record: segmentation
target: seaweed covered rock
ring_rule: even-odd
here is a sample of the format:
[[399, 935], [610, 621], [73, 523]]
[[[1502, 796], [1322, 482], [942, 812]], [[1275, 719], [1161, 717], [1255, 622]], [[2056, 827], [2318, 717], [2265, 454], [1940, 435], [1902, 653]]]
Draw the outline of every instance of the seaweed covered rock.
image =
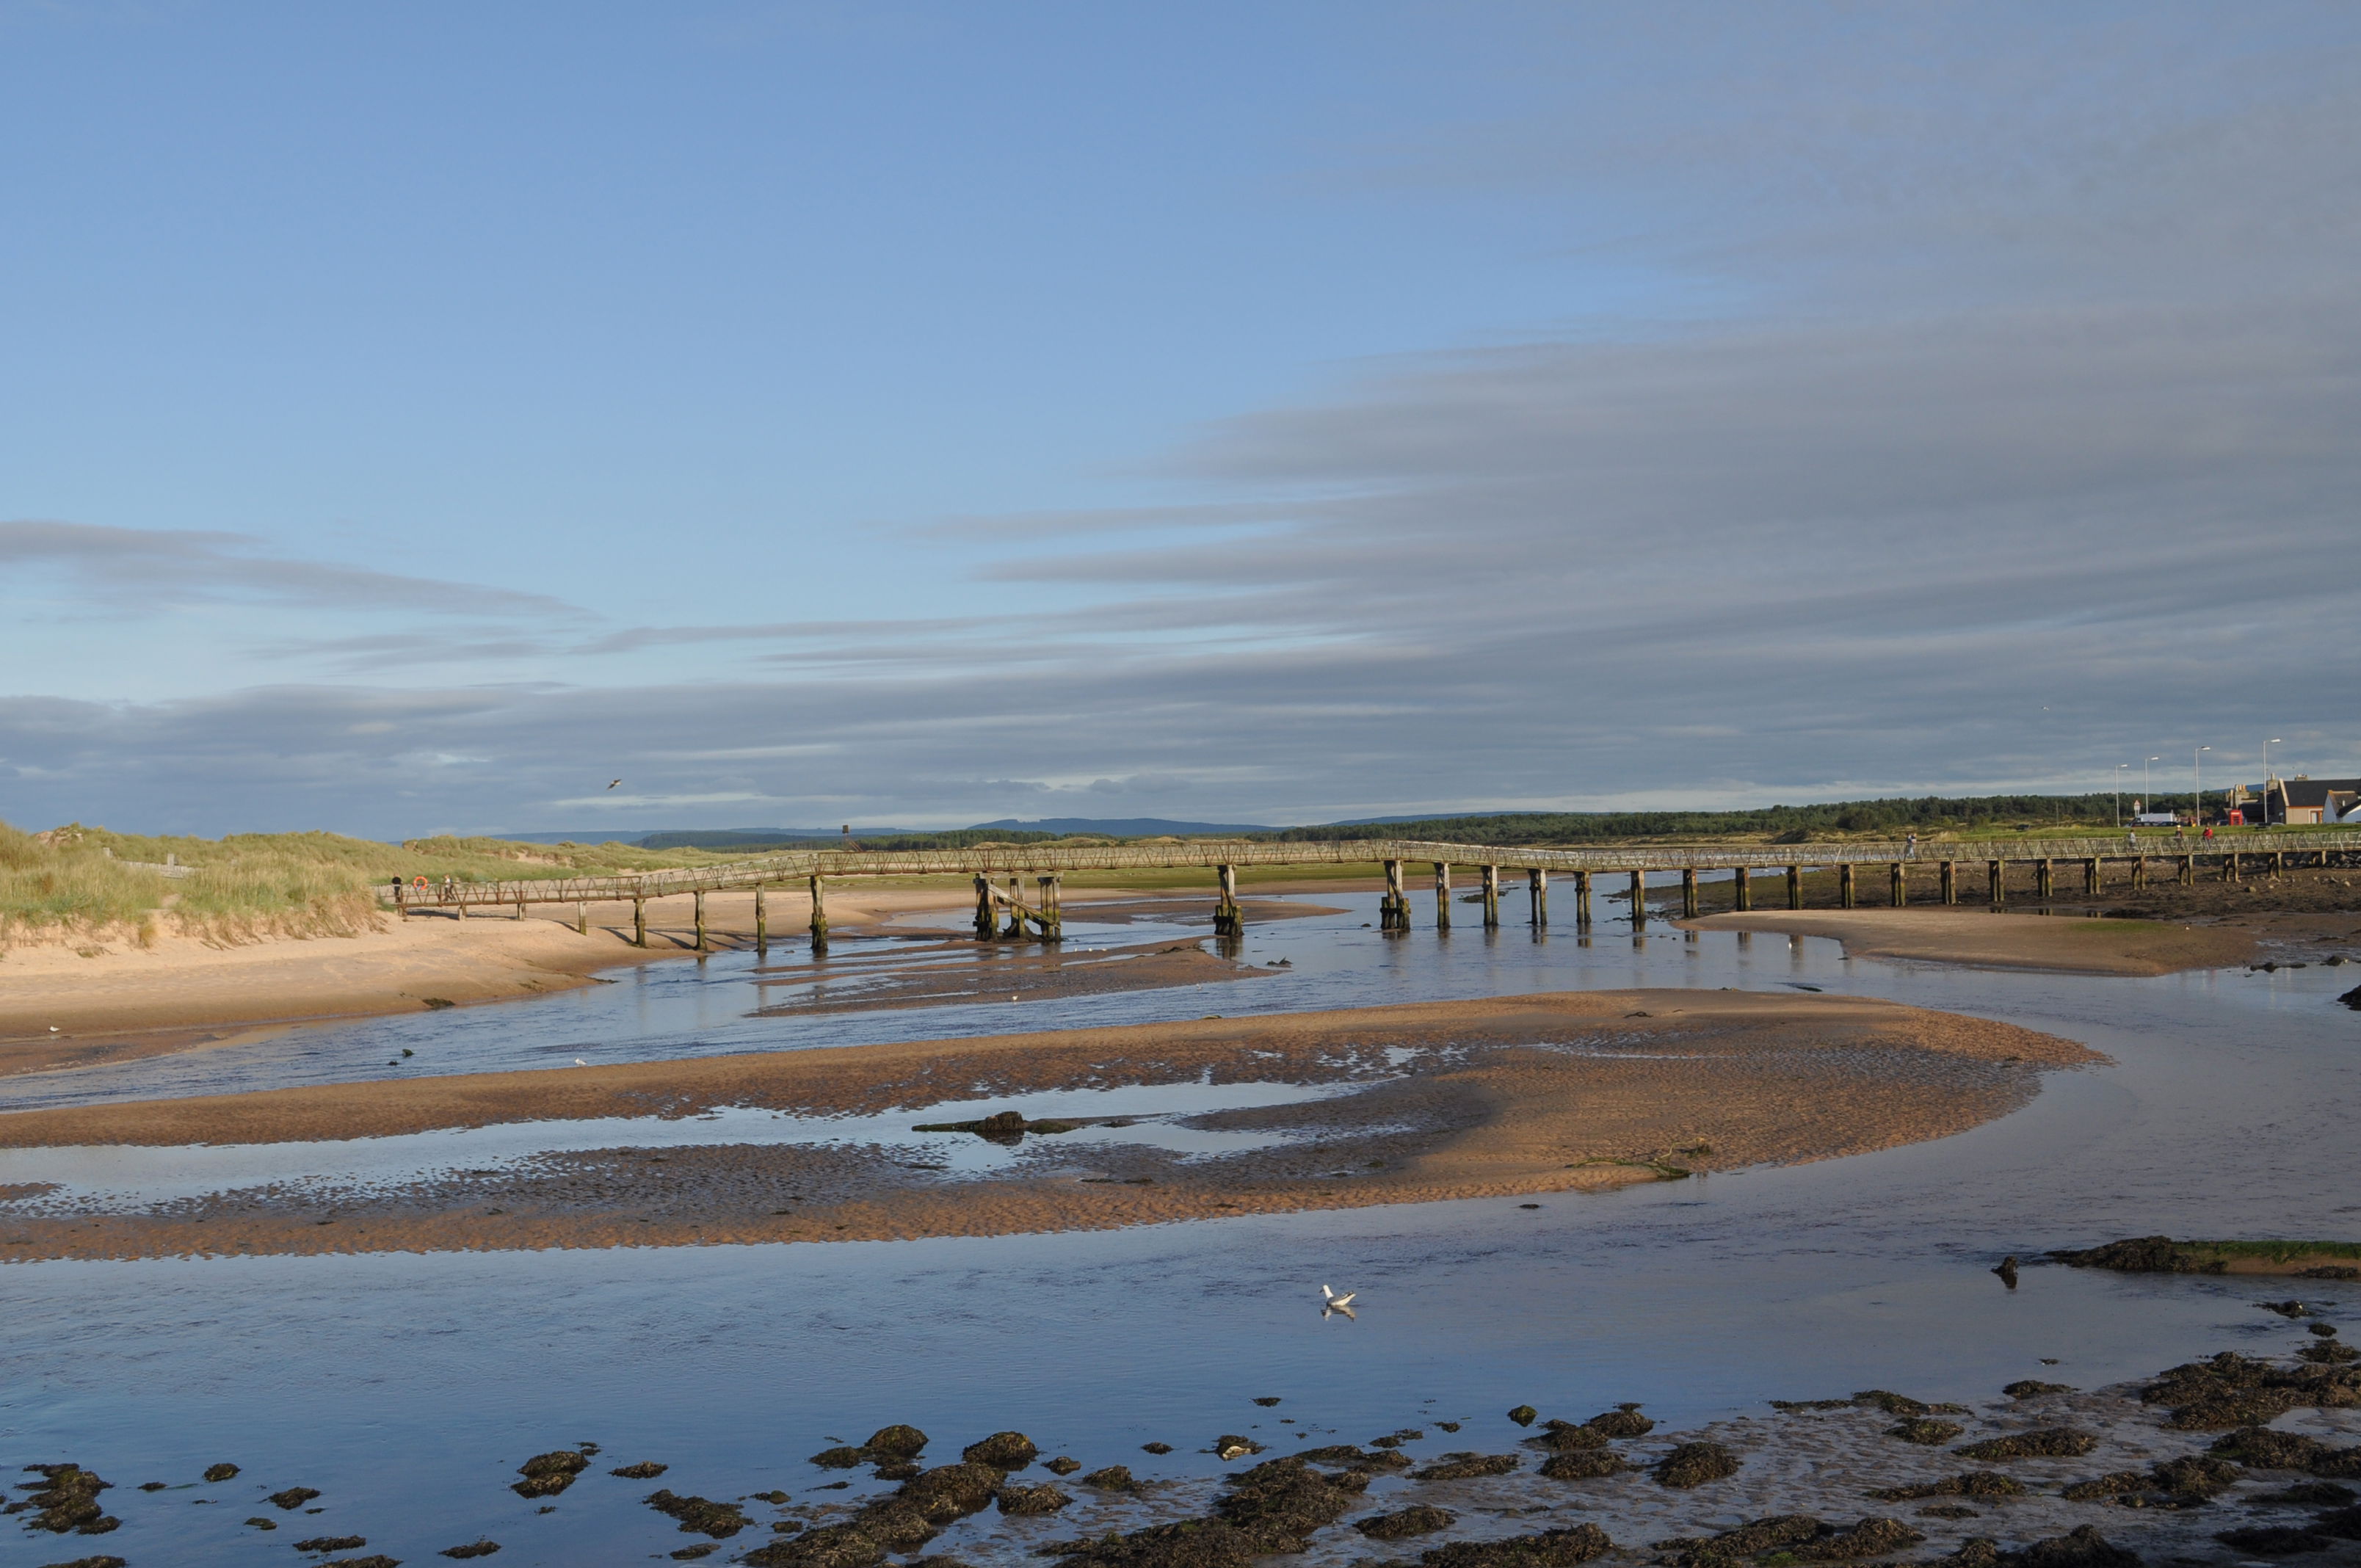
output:
[[120, 1520], [105, 1513], [98, 1495], [114, 1485], [74, 1463], [29, 1464], [24, 1471], [42, 1476], [42, 1481], [25, 1485], [30, 1496], [9, 1503], [7, 1512], [32, 1511], [27, 1526], [57, 1533], [104, 1534], [119, 1528]]
[[717, 1540], [728, 1539], [745, 1528], [750, 1522], [736, 1504], [716, 1501], [695, 1496], [679, 1496], [667, 1489], [660, 1489], [644, 1499], [646, 1506], [675, 1519], [682, 1532], [704, 1534]]
[[1736, 1475], [1741, 1462], [1724, 1445], [1708, 1441], [1679, 1444], [1660, 1461], [1654, 1470], [1654, 1478], [1663, 1486], [1683, 1490]]
[[1038, 1456], [1038, 1448], [1024, 1433], [1002, 1431], [969, 1445], [962, 1452], [962, 1459], [968, 1463], [986, 1465], [1004, 1472], [1015, 1472], [1029, 1466]]
[[1519, 1426], [1530, 1426], [1538, 1417], [1538, 1412], [1532, 1405], [1521, 1405], [1511, 1409], [1507, 1414], [1508, 1419]]
[[2361, 1503], [2361, 1497], [2349, 1488], [2331, 1482], [2298, 1483], [2276, 1492], [2251, 1497], [2246, 1501], [2259, 1505], [2335, 1508]]
[[611, 1469], [609, 1474], [615, 1477], [636, 1480], [655, 1478], [665, 1473], [669, 1467], [665, 1463], [652, 1462], [640, 1462]]
[[2315, 1517], [2310, 1529], [2345, 1541], [2361, 1541], [2361, 1506], [2356, 1506], [2348, 1501], [2347, 1506]]
[[317, 1564], [317, 1568], [401, 1568], [401, 1561], [384, 1553], [374, 1553], [367, 1557], [333, 1559]]
[[1100, 1490], [1129, 1493], [1138, 1490], [1138, 1484], [1126, 1466], [1117, 1464], [1104, 1467], [1082, 1476], [1082, 1484]]
[[241, 1473], [239, 1465], [229, 1463], [220, 1463], [209, 1466], [203, 1474], [203, 1482], [215, 1484], [232, 1479]]
[[1988, 1497], [2022, 1496], [2027, 1491], [2024, 1484], [2004, 1474], [1988, 1471], [1969, 1471], [1936, 1481], [1873, 1490], [1868, 1495], [1875, 1500], [1898, 1501], [1946, 1497]]
[[533, 1498], [557, 1495], [567, 1489], [576, 1478], [589, 1464], [588, 1457], [582, 1452], [567, 1450], [546, 1453], [533, 1457], [519, 1467], [518, 1473], [524, 1478], [510, 1487], [520, 1497]]
[[913, 1459], [924, 1451], [929, 1440], [927, 1434], [913, 1425], [895, 1423], [880, 1429], [870, 1436], [862, 1446], [870, 1454], [904, 1459]]
[[2324, 1445], [2311, 1436], [2261, 1427], [2249, 1427], [2236, 1430], [2213, 1442], [2208, 1453], [2256, 1469], [2304, 1470], [2323, 1451]]
[[1924, 1534], [1894, 1519], [1874, 1516], [1861, 1520], [1849, 1530], [1834, 1531], [1795, 1546], [1793, 1550], [1798, 1560], [1813, 1562], [1835, 1562], [1884, 1556], [1925, 1541]]
[[2069, 1485], [2061, 1489], [2061, 1496], [2069, 1501], [2103, 1501], [2144, 1492], [2149, 1488], [2149, 1477], [2145, 1472], [2126, 1470], [2111, 1473]]
[[1668, 1540], [1655, 1543], [1654, 1551], [1670, 1554], [1678, 1568], [1708, 1568], [1743, 1558], [1787, 1550], [1822, 1535], [1828, 1529], [1815, 1515], [1792, 1514], [1763, 1518], [1709, 1538]]
[[808, 1463], [823, 1468], [839, 1469], [854, 1469], [870, 1463], [870, 1455], [864, 1448], [855, 1445], [840, 1445], [824, 1450], [810, 1456]]
[[267, 1500], [280, 1509], [291, 1511], [323, 1495], [318, 1489], [297, 1486], [269, 1495]]
[[2361, 1350], [2337, 1340], [2322, 1338], [2313, 1340], [2297, 1352], [2298, 1359], [2318, 1365], [2340, 1365], [2361, 1361]]
[[127, 1561], [124, 1558], [109, 1555], [94, 1555], [75, 1559], [69, 1562], [48, 1565], [48, 1568], [128, 1568]]
[[476, 1541], [442, 1550], [438, 1554], [444, 1557], [457, 1560], [467, 1560], [497, 1554], [501, 1549], [500, 1544], [487, 1538], [478, 1538]]
[[1351, 1528], [1372, 1540], [1397, 1541], [1431, 1533], [1447, 1528], [1455, 1522], [1455, 1516], [1444, 1509], [1426, 1505], [1414, 1505], [1396, 1511], [1370, 1516], [1354, 1522]]
[[1351, 1444], [1334, 1444], [1303, 1450], [1294, 1456], [1312, 1464], [1367, 1470], [1389, 1472], [1409, 1469], [1415, 1462], [1393, 1449], [1368, 1452]]
[[2072, 1393], [2078, 1391], [2071, 1386], [2033, 1379], [2022, 1379], [2004, 1386], [2002, 1391], [2009, 1398], [2020, 1400], [2052, 1395]]
[[312, 1552], [353, 1550], [365, 1547], [368, 1543], [365, 1538], [358, 1536], [324, 1536], [293, 1542], [294, 1549], [300, 1552]]
[[2093, 1526], [2084, 1525], [2064, 1536], [2038, 1540], [2022, 1551], [2005, 1554], [2004, 1561], [2011, 1568], [2143, 1568], [2142, 1561], [2136, 1552], [2110, 1544]]
[[1609, 1435], [1594, 1427], [1552, 1420], [1542, 1432], [1523, 1441], [1529, 1445], [1553, 1452], [1573, 1452], [1602, 1448], [1609, 1442]]
[[1044, 1468], [1054, 1475], [1061, 1476], [1071, 1475], [1082, 1468], [1081, 1463], [1070, 1457], [1061, 1455], [1044, 1462]]
[[1924, 1417], [1932, 1413], [1935, 1408], [1928, 1403], [1885, 1389], [1857, 1390], [1850, 1398], [1850, 1403], [1856, 1406], [1877, 1409], [1896, 1417]]
[[1257, 1553], [1250, 1536], [1219, 1519], [1192, 1519], [1042, 1549], [1073, 1568], [1245, 1568]]
[[1070, 1495], [1052, 1484], [1043, 1483], [1036, 1485], [1004, 1485], [996, 1495], [998, 1509], [1007, 1515], [1028, 1516], [1053, 1513], [1067, 1507], [1072, 1500]]
[[903, 1483], [895, 1496], [935, 1525], [944, 1525], [988, 1508], [1004, 1482], [1005, 1473], [994, 1466], [964, 1460], [958, 1464], [931, 1468]]
[[1628, 1467], [1624, 1459], [1611, 1448], [1554, 1453], [1540, 1466], [1540, 1475], [1548, 1479], [1565, 1481], [1595, 1479], [1617, 1475]]
[[1933, 1418], [1916, 1418], [1902, 1421], [1886, 1431], [1888, 1435], [1911, 1443], [1930, 1446], [1940, 1445], [1960, 1435], [1964, 1430], [1959, 1423]]
[[1412, 1479], [1423, 1481], [1437, 1481], [1468, 1479], [1510, 1474], [1519, 1468], [1520, 1459], [1514, 1454], [1488, 1455], [1470, 1452], [1445, 1453], [1439, 1462], [1412, 1472]]
[[2223, 1459], [2202, 1455], [2186, 1455], [2155, 1465], [2150, 1479], [2160, 1491], [2185, 1497], [2212, 1497], [2237, 1484], [2243, 1477], [2240, 1466]]
[[2224, 1273], [2226, 1265], [2220, 1257], [2207, 1258], [2187, 1249], [2166, 1235], [2125, 1239], [2082, 1250], [2052, 1250], [2048, 1256], [2074, 1267], [2096, 1267], [2123, 1272], [2199, 1273]]
[[1655, 1424], [1653, 1420], [1639, 1414], [1640, 1406], [1634, 1402], [1619, 1405], [1615, 1410], [1601, 1413], [1589, 1419], [1584, 1425], [1609, 1438], [1631, 1438], [1642, 1436], [1653, 1431]]
[[1304, 1551], [1313, 1531], [1335, 1521], [1356, 1503], [1369, 1483], [1367, 1473], [1355, 1471], [1334, 1476], [1292, 1456], [1265, 1462], [1237, 1475], [1214, 1506], [1214, 1515], [1254, 1539], [1263, 1552], [1291, 1552]]
[[758, 1568], [873, 1568], [885, 1559], [885, 1550], [876, 1540], [855, 1524], [844, 1523], [824, 1526], [765, 1545], [749, 1553], [742, 1561]]
[[2303, 1528], [2277, 1525], [2252, 1526], [2216, 1532], [2215, 1539], [2246, 1555], [2263, 1557], [2290, 1556], [2329, 1550], [2336, 1543], [2329, 1537]]
[[2055, 1427], [2009, 1434], [1960, 1447], [1953, 1452], [1965, 1458], [1984, 1461], [2040, 1457], [2079, 1457], [2093, 1451], [2100, 1442], [2095, 1435], [2073, 1428]]
[[[1267, 1452], [1268, 1446], [1242, 1434], [1228, 1433], [1217, 1436], [1209, 1450], [1224, 1461]], [[1398, 1446], [1402, 1440], [1399, 1433], [1390, 1438], [1380, 1438], [1375, 1441], [1378, 1445]]]
[[1588, 1524], [1497, 1541], [1451, 1543], [1424, 1552], [1419, 1559], [1422, 1568], [1573, 1568], [1613, 1550], [1615, 1545], [1599, 1526]]

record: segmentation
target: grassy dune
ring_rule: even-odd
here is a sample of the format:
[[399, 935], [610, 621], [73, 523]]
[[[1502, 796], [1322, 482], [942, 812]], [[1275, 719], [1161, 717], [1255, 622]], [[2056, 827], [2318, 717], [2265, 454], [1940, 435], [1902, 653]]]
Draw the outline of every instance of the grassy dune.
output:
[[[479, 881], [527, 879], [712, 863], [733, 857], [695, 850], [652, 851], [623, 844], [541, 846], [483, 839], [434, 838], [392, 845], [320, 832], [229, 836], [220, 839], [123, 834], [76, 824], [35, 835], [0, 823], [0, 946], [113, 933], [148, 943], [167, 931], [219, 942], [349, 934], [374, 926], [381, 890], [396, 876]], [[169, 859], [192, 869], [186, 877], [167, 877], [155, 869]]]

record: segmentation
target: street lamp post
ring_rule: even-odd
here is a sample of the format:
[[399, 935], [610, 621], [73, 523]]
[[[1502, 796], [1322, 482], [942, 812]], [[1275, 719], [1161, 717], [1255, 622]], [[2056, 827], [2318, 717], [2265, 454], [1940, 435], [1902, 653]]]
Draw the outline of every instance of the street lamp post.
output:
[[2153, 811], [2153, 796], [2150, 791], [2148, 766], [2161, 758], [2151, 756], [2143, 760], [2143, 785], [2142, 810]]
[[2191, 757], [2194, 780], [2194, 790], [2192, 813], [2197, 824], [2202, 826], [2202, 754], [2211, 750], [2210, 746], [2196, 747]]

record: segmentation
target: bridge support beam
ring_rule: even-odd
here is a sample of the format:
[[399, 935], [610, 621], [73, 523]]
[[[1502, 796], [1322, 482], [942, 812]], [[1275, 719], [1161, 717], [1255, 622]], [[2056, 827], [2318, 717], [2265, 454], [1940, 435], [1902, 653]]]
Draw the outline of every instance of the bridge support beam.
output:
[[520, 921], [525, 919], [526, 901], [521, 894], [516, 901], [512, 919]]
[[1057, 873], [1037, 877], [1039, 898], [1038, 907], [1041, 938], [1045, 942], [1059, 943], [1062, 942], [1061, 878]]
[[1988, 903], [1995, 908], [2004, 905], [2006, 891], [2005, 879], [2005, 861], [1993, 860], [1987, 862], [1988, 881]]
[[2147, 886], [2147, 856], [2143, 853], [2133, 859], [2130, 881], [2130, 886], [2135, 890], [2143, 890]]
[[812, 952], [816, 955], [825, 954], [829, 946], [829, 926], [825, 911], [823, 877], [814, 873], [808, 879], [810, 907], [809, 929]]
[[1531, 925], [1537, 930], [1547, 927], [1547, 872], [1537, 868], [1529, 870], [1527, 873]]
[[1405, 931], [1409, 929], [1409, 907], [1404, 885], [1403, 862], [1397, 859], [1384, 861], [1385, 888], [1380, 905], [1380, 930]]
[[974, 937], [978, 941], [993, 941], [996, 935], [996, 912], [994, 905], [992, 884], [987, 875], [979, 872], [974, 878], [976, 904], [973, 926]]
[[1957, 888], [1956, 863], [1950, 861], [1945, 861], [1939, 863], [1939, 902], [1946, 905], [1954, 905], [1958, 903]]
[[577, 903], [577, 934], [587, 936], [588, 927], [587, 902]]
[[708, 948], [706, 909], [706, 894], [702, 889], [693, 893], [695, 938], [694, 948], [700, 953], [706, 951]]
[[2192, 853], [2181, 855], [2178, 873], [2178, 879], [2180, 884], [2186, 886], [2194, 885], [2196, 882], [2196, 856]]
[[1576, 885], [1577, 929], [1587, 929], [1592, 923], [1592, 873], [1587, 871], [1576, 871], [1574, 874]]
[[2046, 904], [2054, 894], [2054, 872], [2052, 861], [2046, 856], [2037, 861], [2037, 896]]
[[1898, 908], [1906, 906], [1908, 895], [1905, 863], [1897, 861], [1890, 864], [1890, 883], [1889, 900], [1891, 906]]
[[1499, 866], [1487, 865], [1482, 868], [1481, 880], [1483, 923], [1486, 930], [1497, 930], [1499, 926]]
[[1020, 895], [1022, 880], [1015, 873], [1010, 873], [1008, 880], [1008, 889], [1006, 898], [1010, 912], [1010, 922], [1002, 933], [1005, 939], [1022, 939], [1026, 934], [1026, 917]]
[[2085, 894], [2096, 897], [2102, 891], [2102, 860], [2093, 856], [2085, 861]]
[[1739, 912], [1751, 911], [1751, 869], [1741, 866], [1734, 871], [1732, 879], [1733, 910]]
[[1683, 918], [1696, 918], [1698, 915], [1697, 871], [1692, 867], [1684, 867], [1682, 872]]
[[1213, 919], [1213, 930], [1216, 937], [1234, 938], [1243, 935], [1243, 923], [1235, 894], [1235, 867], [1231, 864], [1222, 864], [1216, 867], [1217, 900]]
[[1800, 864], [1790, 864], [1786, 869], [1786, 883], [1787, 903], [1789, 910], [1800, 910], [1804, 908], [1803, 869]]
[[1631, 907], [1631, 921], [1635, 931], [1644, 927], [1648, 916], [1645, 880], [1647, 873], [1644, 870], [1636, 870], [1630, 872], [1629, 900]]
[[645, 949], [647, 944], [644, 900], [636, 898], [632, 900], [633, 918], [633, 945]]
[[759, 883], [753, 891], [753, 911], [755, 944], [758, 954], [767, 951], [767, 921], [765, 891]]
[[2221, 881], [2235, 883], [2242, 880], [2239, 852], [2235, 850], [2229, 850], [2223, 855]]
[[1437, 916], [1437, 933], [1447, 933], [1451, 926], [1451, 868], [1449, 862], [1433, 862]]
[[1855, 869], [1852, 863], [1849, 861], [1839, 866], [1839, 908], [1850, 909], [1856, 906], [1856, 884]]

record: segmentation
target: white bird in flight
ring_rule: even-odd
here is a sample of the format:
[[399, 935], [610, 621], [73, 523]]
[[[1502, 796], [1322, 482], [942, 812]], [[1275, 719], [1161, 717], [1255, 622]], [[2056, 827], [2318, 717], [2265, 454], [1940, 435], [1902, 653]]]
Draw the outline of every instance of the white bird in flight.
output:
[[622, 781], [619, 778], [610, 782], [607, 788], [609, 791], [619, 786]]

